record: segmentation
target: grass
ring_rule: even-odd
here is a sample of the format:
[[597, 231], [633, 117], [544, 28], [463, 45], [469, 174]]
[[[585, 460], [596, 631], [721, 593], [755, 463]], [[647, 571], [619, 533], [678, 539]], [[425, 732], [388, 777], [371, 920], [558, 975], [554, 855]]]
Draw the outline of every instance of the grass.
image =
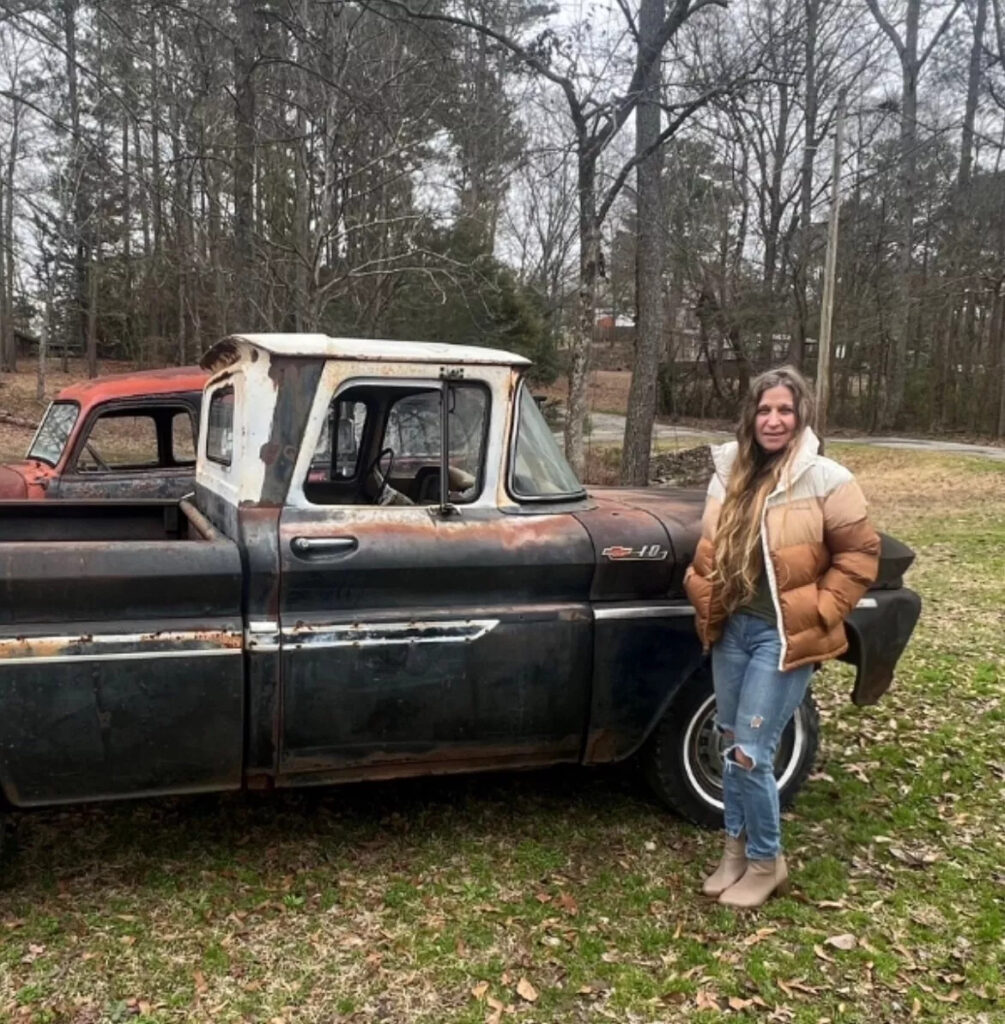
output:
[[916, 547], [919, 559], [909, 578], [925, 599], [923, 618], [890, 694], [874, 709], [848, 705], [849, 670], [829, 666], [814, 684], [823, 717], [822, 748], [814, 775], [784, 825], [795, 890], [755, 914], [735, 914], [695, 895], [701, 876], [717, 854], [718, 836], [685, 825], [656, 806], [630, 766], [604, 771], [567, 770], [353, 786], [317, 792], [140, 802], [25, 815], [20, 823], [20, 854], [8, 868], [0, 895], [0, 1020], [76, 1024], [123, 1021], [397, 1022], [778, 1021], [806, 1022], [999, 1021], [1005, 988], [1004, 760], [1005, 466], [972, 459], [834, 445], [832, 453], [854, 469], [871, 499], [876, 522]]

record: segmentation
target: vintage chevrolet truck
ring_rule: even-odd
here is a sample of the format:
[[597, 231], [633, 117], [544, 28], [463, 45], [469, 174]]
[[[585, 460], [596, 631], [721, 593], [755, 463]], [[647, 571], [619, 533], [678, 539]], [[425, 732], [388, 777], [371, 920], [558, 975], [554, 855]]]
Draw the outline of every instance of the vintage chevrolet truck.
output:
[[194, 488], [195, 448], [203, 386], [209, 374], [198, 367], [179, 367], [107, 375], [64, 387], [50, 404], [23, 460], [0, 465], [0, 499], [179, 498]]
[[[528, 362], [517, 355], [471, 347], [289, 335], [228, 337], [208, 351], [194, 495], [178, 500], [0, 503], [0, 811], [147, 795], [330, 784], [352, 780], [568, 763], [599, 765], [638, 755], [660, 799], [697, 823], [716, 823], [721, 806], [721, 761], [707, 661], [697, 641], [681, 580], [696, 543], [703, 494], [672, 489], [584, 489], [567, 465], [523, 378]], [[920, 611], [920, 598], [901, 583], [913, 552], [885, 537], [879, 581], [848, 619], [856, 703], [872, 703], [885, 692]], [[817, 713], [809, 696], [786, 731], [775, 767], [783, 799], [792, 799], [810, 771], [817, 743]]]

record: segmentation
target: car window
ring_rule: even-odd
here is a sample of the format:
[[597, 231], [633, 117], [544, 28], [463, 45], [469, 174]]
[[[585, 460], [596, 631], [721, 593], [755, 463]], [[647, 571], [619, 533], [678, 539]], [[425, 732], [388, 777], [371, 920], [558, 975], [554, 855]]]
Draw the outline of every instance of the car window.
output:
[[82, 472], [106, 472], [118, 469], [156, 467], [159, 463], [156, 423], [153, 415], [138, 413], [109, 413], [100, 416], [95, 420], [84, 440], [77, 456], [76, 469]]
[[561, 452], [549, 426], [527, 387], [523, 384], [519, 395], [517, 428], [510, 473], [510, 490], [515, 497], [536, 500], [553, 500], [582, 497], [584, 489]]
[[55, 467], [62, 456], [79, 414], [79, 406], [74, 402], [54, 402], [50, 406], [38, 430], [27, 455], [28, 459], [37, 459]]
[[179, 410], [171, 414], [171, 441], [172, 457], [175, 463], [184, 464], [194, 464], [196, 456], [196, 447], [195, 424], [193, 416], [186, 410]]
[[[438, 504], [440, 500], [439, 474], [442, 446], [441, 393], [439, 389], [406, 396], [395, 401], [389, 411], [381, 447], [394, 453], [390, 472], [391, 482], [403, 484], [408, 495], [415, 504]], [[447, 390], [450, 482], [448, 488], [449, 501], [459, 504], [472, 501], [479, 495], [488, 413], [488, 391], [479, 385], [451, 385]]]
[[[441, 409], [441, 386], [431, 381], [429, 387], [400, 388], [377, 383], [352, 385], [332, 401], [304, 486], [309, 501], [322, 504], [351, 504], [430, 505], [439, 503], [442, 436]], [[451, 385], [447, 391], [450, 460], [449, 501], [456, 503], [471, 502], [480, 494], [490, 395], [483, 385]]]
[[207, 417], [206, 446], [206, 457], [210, 460], [228, 466], [232, 463], [233, 453], [234, 393], [233, 387], [228, 386], [216, 390], [211, 397]]

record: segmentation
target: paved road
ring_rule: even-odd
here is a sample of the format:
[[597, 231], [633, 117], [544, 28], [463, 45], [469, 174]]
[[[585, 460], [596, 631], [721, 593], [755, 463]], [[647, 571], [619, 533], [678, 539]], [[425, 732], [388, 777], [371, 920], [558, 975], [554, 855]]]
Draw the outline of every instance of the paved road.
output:
[[[899, 437], [863, 436], [847, 437], [841, 436], [833, 439], [842, 443], [864, 444], [871, 446], [938, 452], [948, 454], [969, 455], [1005, 462], [1005, 447], [988, 446], [941, 440]], [[592, 441], [619, 442], [623, 439], [625, 418], [615, 414], [590, 412], [591, 431], [589, 436]], [[654, 437], [659, 440], [671, 440], [692, 438], [718, 442], [730, 439], [734, 435], [726, 432], [663, 424], [657, 424], [654, 428]]]

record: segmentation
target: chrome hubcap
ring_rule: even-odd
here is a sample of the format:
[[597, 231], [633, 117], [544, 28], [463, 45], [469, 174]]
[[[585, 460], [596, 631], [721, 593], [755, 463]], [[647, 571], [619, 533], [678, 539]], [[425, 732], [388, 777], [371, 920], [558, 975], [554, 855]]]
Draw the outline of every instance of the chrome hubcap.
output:
[[[722, 781], [725, 743], [715, 726], [715, 700], [711, 695], [697, 710], [693, 716], [685, 737], [684, 766], [692, 786], [713, 806], [722, 808]], [[777, 783], [780, 789], [786, 785], [796, 771], [806, 743], [806, 731], [803, 706], [800, 706], [781, 736], [775, 758], [774, 770]]]

